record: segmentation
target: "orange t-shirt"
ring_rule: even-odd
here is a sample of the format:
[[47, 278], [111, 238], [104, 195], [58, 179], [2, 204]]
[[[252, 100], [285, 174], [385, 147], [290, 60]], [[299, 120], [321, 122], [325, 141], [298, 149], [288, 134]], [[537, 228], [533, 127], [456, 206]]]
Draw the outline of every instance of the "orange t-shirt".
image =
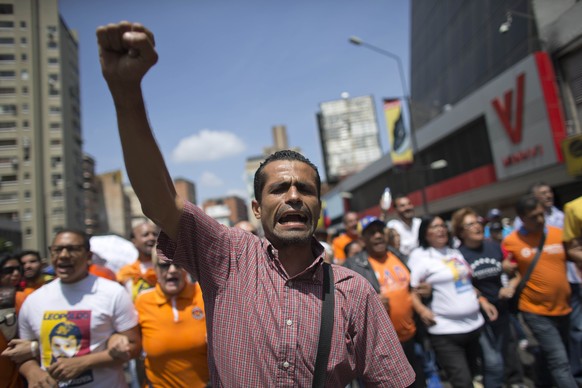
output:
[[392, 254], [388, 253], [387, 258], [383, 263], [371, 257], [368, 259], [371, 266], [375, 273], [380, 285], [381, 295], [389, 299], [390, 310], [389, 314], [395, 330], [401, 342], [407, 341], [413, 337], [416, 331], [413, 315], [412, 297], [410, 291], [410, 272], [402, 262]]
[[340, 265], [345, 261], [346, 257], [344, 250], [345, 246], [351, 242], [357, 240], [351, 237], [344, 233], [342, 233], [337, 237], [333, 239], [332, 244], [334, 255], [337, 264]]
[[142, 336], [142, 343], [146, 356], [145, 364], [147, 377], [153, 386], [172, 387], [205, 387], [209, 380], [209, 372], [207, 358], [206, 322], [201, 288], [198, 283], [188, 283], [176, 298], [169, 299], [164, 295], [159, 285], [138, 295], [135, 304], [138, 313]]
[[89, 268], [89, 273], [96, 276], [104, 278], [109, 280], [116, 281], [116, 277], [115, 273], [106, 267], [99, 265], [95, 264], [91, 264]]
[[[570, 293], [570, 288], [567, 277], [566, 258], [562, 243], [562, 229], [546, 225], [547, 233], [543, 251], [520, 297], [519, 304], [519, 310], [536, 314], [550, 316], [561, 316], [569, 314], [572, 310], [569, 305]], [[522, 235], [516, 229], [502, 241], [502, 247], [517, 261], [519, 273], [524, 276], [536, 253], [541, 237], [541, 233]]]
[[135, 300], [137, 296], [140, 292], [154, 287], [157, 281], [157, 276], [153, 268], [147, 268], [145, 272], [142, 273], [140, 260], [137, 260], [133, 263], [122, 267], [117, 274], [117, 281], [125, 286], [128, 281], [132, 281], [131, 288], [131, 294], [132, 300]]

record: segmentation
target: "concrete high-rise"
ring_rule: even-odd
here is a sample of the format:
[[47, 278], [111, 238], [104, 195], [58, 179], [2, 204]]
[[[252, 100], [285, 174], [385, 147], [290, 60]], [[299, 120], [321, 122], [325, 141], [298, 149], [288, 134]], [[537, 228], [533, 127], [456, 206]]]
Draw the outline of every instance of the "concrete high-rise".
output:
[[44, 250], [56, 232], [63, 228], [84, 228], [82, 152], [78, 58], [78, 42], [74, 32], [70, 30], [59, 15], [57, 0], [2, 0], [0, 7], [0, 218], [19, 221], [22, 232], [22, 248]]

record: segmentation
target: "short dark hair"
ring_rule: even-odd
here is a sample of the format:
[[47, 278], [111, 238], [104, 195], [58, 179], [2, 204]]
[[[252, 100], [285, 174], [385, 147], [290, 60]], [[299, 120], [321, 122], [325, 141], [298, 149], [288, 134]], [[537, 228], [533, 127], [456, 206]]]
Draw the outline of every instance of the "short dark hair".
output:
[[319, 199], [321, 188], [321, 179], [317, 167], [308, 159], [296, 151], [288, 150], [281, 150], [283, 151], [278, 151], [272, 154], [261, 163], [254, 176], [254, 185], [255, 199], [260, 203], [262, 199], [262, 191], [266, 182], [266, 178], [263, 171], [266, 165], [272, 162], [284, 160], [291, 161], [298, 161], [308, 165], [316, 172], [316, 179], [317, 195]]
[[88, 235], [84, 231], [77, 229], [62, 229], [56, 233], [54, 238], [53, 241], [54, 242], [58, 236], [65, 233], [69, 233], [74, 234], [80, 236], [83, 240], [83, 246], [86, 250], [88, 253], [90, 250], [90, 240]]
[[517, 202], [515, 206], [515, 210], [518, 216], [523, 217], [529, 212], [535, 209], [540, 203], [538, 199], [532, 194], [528, 194], [521, 197]]
[[[421, 217], [421, 223], [419, 229], [419, 246], [425, 249], [431, 247], [426, 237], [430, 225], [437, 217], [441, 218], [440, 216], [428, 214]], [[447, 228], [448, 239], [447, 246], [452, 247], [452, 240], [450, 230]]]
[[6, 262], [10, 260], [16, 260], [19, 262], [19, 266], [21, 266], [21, 263], [18, 257], [8, 253], [6, 253], [1, 255], [0, 256], [0, 268], [3, 268]]
[[39, 252], [34, 250], [24, 250], [19, 253], [18, 256], [19, 261], [21, 261], [24, 256], [31, 255], [35, 256], [39, 262], [42, 262], [42, 259]]
[[408, 196], [403, 193], [396, 193], [393, 198], [393, 202], [395, 203], [396, 201], [400, 199], [407, 198], [409, 199]]
[[528, 190], [528, 194], [534, 194], [535, 190], [539, 189], [540, 187], [547, 186], [551, 188], [551, 186], [545, 182], [541, 181], [537, 181], [539, 182], [536, 182], [531, 185], [530, 186]]

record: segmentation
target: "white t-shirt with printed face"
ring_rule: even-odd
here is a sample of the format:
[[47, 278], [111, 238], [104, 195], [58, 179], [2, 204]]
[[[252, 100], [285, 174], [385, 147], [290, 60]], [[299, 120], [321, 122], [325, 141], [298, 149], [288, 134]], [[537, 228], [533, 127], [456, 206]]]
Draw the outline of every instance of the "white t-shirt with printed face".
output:
[[[57, 279], [35, 291], [25, 300], [19, 314], [19, 332], [22, 339], [39, 340], [41, 359], [41, 365], [44, 370], [58, 358], [80, 356], [105, 350], [108, 338], [115, 332], [122, 332], [137, 326], [137, 314], [129, 296], [122, 286], [115, 282], [90, 275], [80, 281], [72, 284], [66, 284]], [[59, 382], [59, 387], [123, 387], [127, 386], [121, 365], [89, 369], [74, 379], [64, 382]]]
[[410, 280], [411, 287], [417, 287], [419, 283], [426, 282], [432, 285], [432, 299], [428, 306], [435, 315], [436, 325], [428, 327], [429, 334], [455, 334], [468, 333], [477, 329], [484, 324], [484, 319], [481, 313], [477, 297], [472, 285], [471, 276], [471, 268], [457, 249], [445, 247], [441, 249], [430, 248], [426, 249], [420, 248], [414, 249], [409, 258], [408, 265], [411, 271]]
[[421, 222], [420, 218], [414, 217], [412, 223], [410, 227], [400, 219], [394, 219], [389, 221], [386, 227], [395, 229], [400, 235], [400, 251], [405, 255], [409, 255], [414, 248], [418, 247], [418, 235], [419, 229]]

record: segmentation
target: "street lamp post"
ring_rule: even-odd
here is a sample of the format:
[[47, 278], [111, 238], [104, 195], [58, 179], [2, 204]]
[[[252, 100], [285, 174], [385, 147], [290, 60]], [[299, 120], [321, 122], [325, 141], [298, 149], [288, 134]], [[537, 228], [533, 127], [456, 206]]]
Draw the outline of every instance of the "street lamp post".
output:
[[[362, 46], [380, 54], [388, 57], [396, 61], [398, 67], [399, 77], [401, 82], [402, 94], [405, 99], [409, 117], [411, 139], [413, 151], [413, 155], [420, 157], [418, 153], [419, 149], [416, 136], [416, 133], [413, 121], [413, 116], [411, 106], [411, 97], [406, 84], [405, 76], [401, 59], [399, 56], [389, 51], [366, 42], [356, 36], [352, 36], [348, 39], [350, 43], [358, 46]], [[426, 179], [425, 172], [423, 173], [421, 192], [423, 211], [427, 215], [429, 212], [428, 204], [427, 200], [425, 186]], [[423, 164], [421, 159], [421, 165]]]

